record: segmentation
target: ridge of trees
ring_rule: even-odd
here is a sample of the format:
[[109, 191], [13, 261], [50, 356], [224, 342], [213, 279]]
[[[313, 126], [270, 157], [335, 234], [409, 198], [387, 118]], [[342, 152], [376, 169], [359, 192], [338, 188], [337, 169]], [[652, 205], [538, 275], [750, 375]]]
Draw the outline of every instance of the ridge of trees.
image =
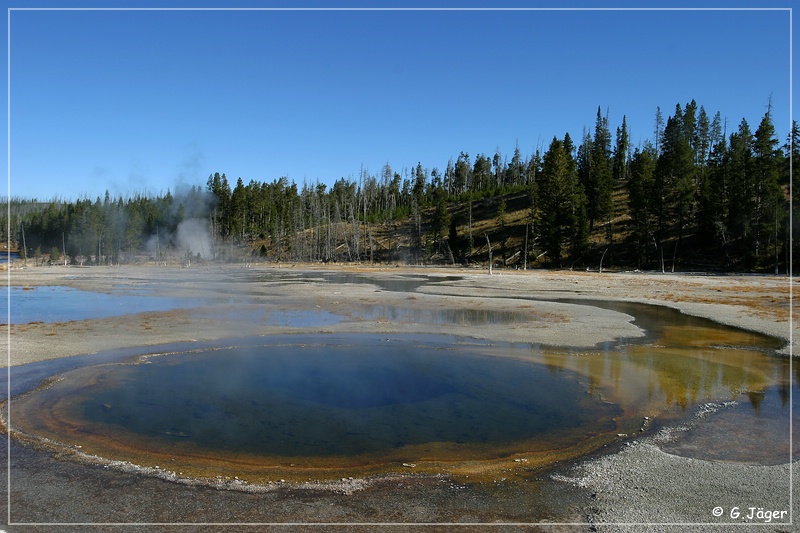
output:
[[498, 150], [491, 156], [462, 152], [443, 169], [416, 167], [398, 173], [387, 163], [376, 175], [362, 168], [357, 178], [340, 178], [330, 186], [320, 182], [297, 184], [284, 177], [268, 182], [236, 180], [234, 185], [220, 172], [210, 175], [205, 185], [156, 196], [111, 197], [47, 202], [10, 198], [2, 226], [25, 257], [94, 264], [173, 259], [237, 260], [255, 257], [275, 261], [355, 261], [458, 264], [486, 261], [493, 246], [496, 262], [511, 266], [579, 267], [600, 268], [614, 266], [662, 270], [689, 269], [786, 272], [790, 254], [790, 169], [800, 161], [800, 129], [795, 122], [784, 146], [779, 144], [769, 106], [754, 133], [745, 118], [732, 133], [718, 112], [712, 117], [694, 101], [676, 107], [667, 120], [657, 108], [653, 140], [632, 148], [625, 116], [613, 139], [608, 121], [598, 106], [593, 135], [585, 130], [577, 147], [568, 133], [551, 141], [545, 153], [536, 152], [525, 158], [517, 145], [509, 162]]

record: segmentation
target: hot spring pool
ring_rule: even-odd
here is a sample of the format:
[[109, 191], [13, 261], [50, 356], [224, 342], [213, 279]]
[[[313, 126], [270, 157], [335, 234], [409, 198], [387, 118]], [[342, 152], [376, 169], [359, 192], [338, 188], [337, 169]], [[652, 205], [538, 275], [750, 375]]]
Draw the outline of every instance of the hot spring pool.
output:
[[509, 454], [566, 448], [611, 431], [620, 408], [588, 392], [588, 380], [576, 372], [555, 369], [523, 357], [498, 356], [496, 347], [435, 336], [394, 338], [366, 335], [339, 339], [322, 336], [304, 336], [304, 343], [286, 343], [254, 339], [236, 346], [140, 356], [121, 362], [91, 366], [68, 371], [53, 382], [11, 402], [23, 430], [109, 458], [136, 461], [143, 457], [168, 457], [190, 469], [190, 463], [217, 464], [244, 461], [255, 470], [283, 464], [372, 467], [390, 462], [446, 461], [495, 458]]

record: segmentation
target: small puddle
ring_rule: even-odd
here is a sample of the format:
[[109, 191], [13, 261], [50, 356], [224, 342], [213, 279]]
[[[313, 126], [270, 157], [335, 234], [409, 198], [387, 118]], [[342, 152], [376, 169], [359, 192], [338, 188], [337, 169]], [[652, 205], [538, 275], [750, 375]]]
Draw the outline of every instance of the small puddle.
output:
[[790, 430], [789, 403], [792, 403], [794, 413], [800, 412], [800, 389], [796, 385], [792, 392], [785, 386], [773, 386], [761, 391], [743, 393], [730, 404], [712, 406], [708, 411], [700, 410], [700, 419], [686, 427], [681, 427], [673, 433], [676, 439], [659, 445], [663, 450], [676, 455], [714, 461], [725, 461], [761, 465], [775, 465], [784, 464], [797, 459], [797, 452], [792, 450], [791, 442], [800, 442], [800, 424], [795, 422]]

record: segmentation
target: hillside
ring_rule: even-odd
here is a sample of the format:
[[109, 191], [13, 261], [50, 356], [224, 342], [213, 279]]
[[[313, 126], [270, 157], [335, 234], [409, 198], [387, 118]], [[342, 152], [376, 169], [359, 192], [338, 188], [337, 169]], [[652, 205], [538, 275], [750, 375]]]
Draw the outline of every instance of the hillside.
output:
[[[421, 211], [419, 224], [409, 215], [394, 221], [359, 224], [360, 245], [358, 257], [347, 257], [348, 243], [341, 240], [334, 247], [332, 257], [318, 262], [354, 262], [374, 264], [448, 265], [488, 267], [490, 242], [493, 269], [558, 268], [589, 270], [662, 270], [662, 256], [654, 252], [648, 255], [648, 261], [638, 261], [634, 250], [632, 221], [628, 207], [629, 195], [624, 182], [614, 184], [613, 201], [613, 215], [609, 221], [596, 223], [588, 235], [589, 246], [582, 256], [555, 262], [546, 256], [537, 238], [535, 225], [530, 224], [531, 199], [527, 191], [519, 191], [476, 199], [452, 201], [446, 205], [451, 219], [448, 235], [442, 239], [434, 238], [432, 224], [436, 207], [428, 206]], [[662, 241], [664, 271], [729, 271], [732, 267], [719, 246], [709, 246], [698, 233], [697, 227], [685, 227], [682, 232], [673, 226]], [[273, 256], [262, 251], [276, 249], [275, 242], [269, 239], [254, 239], [231, 254], [243, 260], [250, 257], [263, 260], [292, 260], [289, 256]], [[306, 230], [291, 238], [296, 242], [314, 243], [328, 233], [328, 227]], [[347, 224], [341, 224], [330, 232], [341, 237], [352, 231]], [[500, 205], [505, 202], [505, 215], [501, 221]]]

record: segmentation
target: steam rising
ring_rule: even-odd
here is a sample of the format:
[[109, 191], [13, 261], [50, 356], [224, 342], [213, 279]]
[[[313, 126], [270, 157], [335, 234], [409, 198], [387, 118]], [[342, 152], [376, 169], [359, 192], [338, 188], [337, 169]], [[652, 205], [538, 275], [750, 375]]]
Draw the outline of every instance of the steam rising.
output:
[[213, 258], [213, 241], [210, 227], [211, 221], [210, 215], [216, 203], [216, 199], [213, 194], [196, 187], [178, 186], [170, 213], [171, 222], [170, 227], [162, 227], [147, 239], [145, 246], [148, 252], [159, 259], [172, 255], [185, 258], [187, 257], [209, 259]]
[[190, 218], [179, 223], [176, 231], [175, 240], [176, 245], [179, 251], [194, 256], [198, 255], [203, 258], [206, 259], [211, 257], [212, 243], [207, 220], [198, 218]]

